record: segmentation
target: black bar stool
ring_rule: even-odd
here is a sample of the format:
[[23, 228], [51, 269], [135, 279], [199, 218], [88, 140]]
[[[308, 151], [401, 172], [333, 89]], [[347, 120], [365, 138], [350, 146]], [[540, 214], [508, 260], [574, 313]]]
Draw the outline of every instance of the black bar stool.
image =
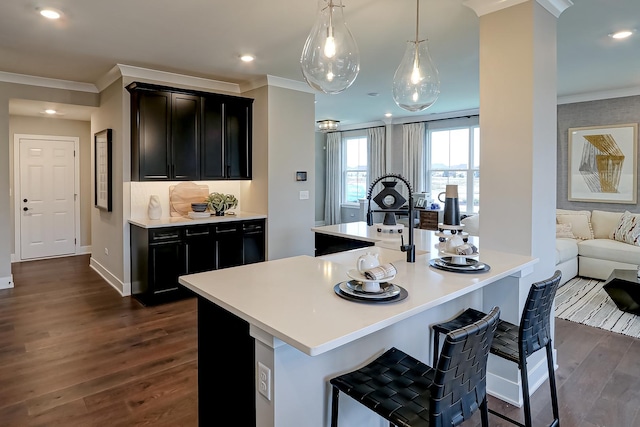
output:
[[486, 366], [490, 347], [499, 318], [500, 309], [496, 307], [479, 320], [447, 334], [436, 369], [410, 356], [394, 347], [364, 367], [331, 379], [332, 391], [332, 412], [331, 427], [337, 427], [339, 391], [343, 392], [390, 422], [390, 426], [409, 427], [433, 427], [456, 426], [471, 417], [476, 410], [481, 409], [482, 427], [488, 427], [488, 418], [486, 394]]
[[[499, 321], [490, 352], [495, 355], [517, 364], [521, 375], [525, 425], [489, 408], [489, 412], [521, 427], [532, 427], [531, 410], [527, 369], [527, 357], [545, 347], [554, 420], [549, 427], [555, 427], [559, 425], [559, 417], [557, 393], [553, 363], [552, 344], [550, 333], [550, 327], [551, 311], [557, 288], [561, 279], [561, 273], [558, 269], [551, 278], [532, 284], [524, 307], [519, 327], [503, 320]], [[434, 361], [437, 357], [440, 333], [447, 333], [463, 324], [467, 324], [483, 317], [485, 313], [472, 309], [467, 309], [460, 315], [450, 321], [432, 326], [434, 333]]]

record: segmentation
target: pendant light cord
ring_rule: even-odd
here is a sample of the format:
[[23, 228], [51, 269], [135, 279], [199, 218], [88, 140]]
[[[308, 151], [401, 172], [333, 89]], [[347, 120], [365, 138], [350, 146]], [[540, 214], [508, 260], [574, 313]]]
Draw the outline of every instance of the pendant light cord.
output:
[[416, 45], [418, 42], [419, 32], [418, 27], [419, 29], [419, 0], [416, 0], [417, 9], [416, 16], [416, 35], [415, 39]]

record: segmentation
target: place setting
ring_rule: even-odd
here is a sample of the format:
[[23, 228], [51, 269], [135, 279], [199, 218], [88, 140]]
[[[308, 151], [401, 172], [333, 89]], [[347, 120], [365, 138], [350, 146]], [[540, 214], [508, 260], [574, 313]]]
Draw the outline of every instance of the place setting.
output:
[[380, 303], [393, 302], [405, 299], [408, 294], [405, 289], [390, 282], [395, 278], [397, 271], [395, 267], [392, 263], [380, 264], [377, 254], [368, 252], [358, 258], [356, 267], [347, 271], [347, 275], [351, 280], [344, 281], [339, 283], [334, 286], [334, 292], [339, 296], [345, 299], [361, 302], [371, 302]]
[[441, 257], [432, 259], [429, 262], [432, 267], [446, 271], [462, 273], [476, 273], [485, 272], [490, 270], [490, 266], [487, 264], [478, 260], [479, 254], [477, 247], [470, 243], [464, 241], [463, 237], [454, 235], [442, 242], [435, 244]]

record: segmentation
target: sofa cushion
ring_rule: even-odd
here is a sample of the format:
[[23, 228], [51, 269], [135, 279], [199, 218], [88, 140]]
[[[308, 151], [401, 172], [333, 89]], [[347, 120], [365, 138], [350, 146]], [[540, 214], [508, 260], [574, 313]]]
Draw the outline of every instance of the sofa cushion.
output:
[[626, 210], [622, 215], [617, 226], [611, 233], [610, 238], [614, 239], [614, 240], [627, 243], [631, 245], [640, 246], [640, 214], [632, 214]]
[[583, 257], [594, 258], [611, 261], [616, 261], [622, 263], [627, 263], [636, 265], [640, 264], [640, 247], [609, 239], [593, 239], [578, 242], [578, 254]]
[[594, 238], [590, 220], [591, 214], [589, 211], [571, 211], [557, 210], [556, 215], [556, 221], [560, 224], [571, 224], [572, 228], [572, 231], [576, 238], [584, 240]]
[[622, 216], [622, 212], [612, 212], [593, 210], [591, 216], [591, 223], [595, 239], [609, 239], [613, 231], [618, 225]]
[[564, 238], [575, 239], [575, 236], [572, 231], [572, 225], [569, 223], [565, 224], [556, 224], [556, 238]]
[[578, 245], [576, 240], [567, 238], [556, 238], [556, 265], [578, 256]]

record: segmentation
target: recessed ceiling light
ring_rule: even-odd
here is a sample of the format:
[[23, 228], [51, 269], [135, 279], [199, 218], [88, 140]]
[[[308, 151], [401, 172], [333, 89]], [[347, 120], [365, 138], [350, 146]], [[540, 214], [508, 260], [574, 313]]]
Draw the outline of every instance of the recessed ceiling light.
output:
[[608, 35], [614, 39], [624, 39], [631, 36], [633, 33], [633, 31], [629, 30], [622, 30], [624, 31], [619, 31]]
[[385, 117], [392, 117], [392, 113], [385, 113]]
[[251, 62], [255, 60], [254, 56], [246, 54], [241, 56], [240, 55], [240, 59], [244, 62]]
[[52, 109], [46, 109], [44, 112], [47, 114], [52, 115], [56, 114], [57, 112], [56, 110]]
[[61, 12], [51, 8], [40, 9], [40, 14], [44, 17], [53, 20], [59, 19], [61, 16]]

